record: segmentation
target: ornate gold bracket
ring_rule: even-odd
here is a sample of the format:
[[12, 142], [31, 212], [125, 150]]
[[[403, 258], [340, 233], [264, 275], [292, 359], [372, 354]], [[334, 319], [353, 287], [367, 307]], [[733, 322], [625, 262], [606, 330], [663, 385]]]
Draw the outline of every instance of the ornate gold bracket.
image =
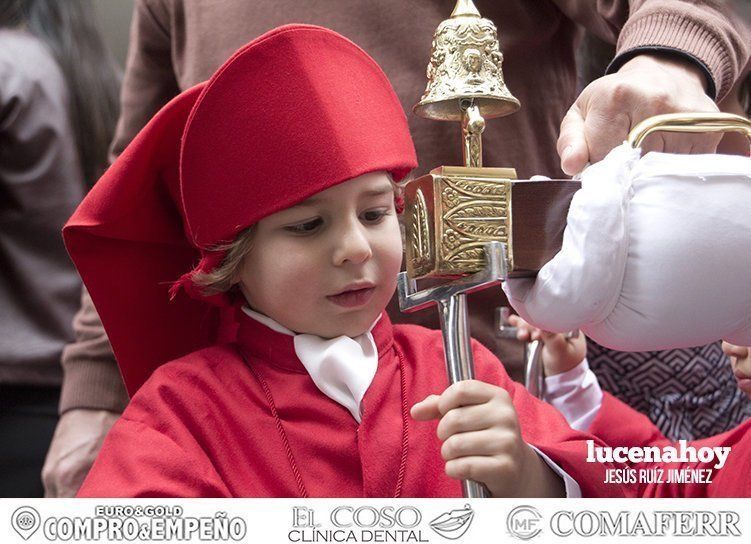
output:
[[[498, 241], [511, 247], [511, 233], [510, 180], [516, 178], [514, 169], [488, 168], [440, 167], [429, 174], [409, 183], [405, 190], [407, 272], [410, 278], [435, 277], [457, 277], [480, 270], [485, 263], [484, 248], [487, 242]], [[508, 254], [506, 265], [510, 269], [511, 259]]]

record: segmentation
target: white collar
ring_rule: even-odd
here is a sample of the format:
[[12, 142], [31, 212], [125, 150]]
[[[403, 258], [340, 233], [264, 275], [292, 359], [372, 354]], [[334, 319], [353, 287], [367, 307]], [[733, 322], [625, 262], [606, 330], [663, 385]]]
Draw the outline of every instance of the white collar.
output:
[[360, 404], [375, 375], [378, 363], [378, 351], [371, 331], [380, 320], [381, 314], [366, 332], [354, 338], [343, 336], [331, 339], [326, 339], [310, 334], [297, 334], [265, 315], [244, 306], [243, 310], [245, 314], [275, 331], [293, 337], [295, 353], [320, 391], [336, 402], [347, 408], [357, 421], [361, 422]]

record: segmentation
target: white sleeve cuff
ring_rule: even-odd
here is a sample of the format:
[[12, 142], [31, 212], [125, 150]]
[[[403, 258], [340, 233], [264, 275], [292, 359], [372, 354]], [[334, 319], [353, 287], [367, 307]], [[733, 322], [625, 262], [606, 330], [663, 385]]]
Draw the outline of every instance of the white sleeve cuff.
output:
[[545, 462], [555, 473], [563, 479], [565, 487], [566, 498], [580, 498], [582, 497], [580, 485], [566, 472], [549, 457], [533, 445], [529, 444], [529, 445]]
[[560, 411], [572, 428], [582, 431], [586, 431], [594, 420], [602, 404], [603, 394], [596, 377], [589, 367], [586, 357], [579, 365], [566, 372], [545, 378], [545, 391], [544, 400]]

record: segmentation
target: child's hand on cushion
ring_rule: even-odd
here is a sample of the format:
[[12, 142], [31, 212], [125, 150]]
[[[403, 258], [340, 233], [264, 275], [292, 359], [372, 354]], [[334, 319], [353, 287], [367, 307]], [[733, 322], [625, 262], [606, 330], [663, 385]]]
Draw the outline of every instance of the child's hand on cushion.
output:
[[412, 407], [411, 414], [414, 419], [421, 421], [440, 419], [437, 429], [437, 435], [442, 442], [441, 455], [446, 462], [445, 471], [450, 478], [472, 480], [483, 483], [494, 497], [523, 497], [565, 496], [564, 483], [522, 438], [515, 408], [507, 391], [497, 386], [475, 380], [467, 380], [453, 384], [440, 395], [431, 395]]
[[541, 340], [544, 344], [542, 357], [546, 375], [550, 376], [563, 373], [575, 367], [583, 361], [586, 355], [586, 341], [584, 335], [580, 333], [574, 337], [564, 334], [560, 334], [543, 331], [532, 326], [517, 315], [511, 315], [508, 320], [511, 325], [517, 327], [517, 338], [521, 341], [528, 341]]

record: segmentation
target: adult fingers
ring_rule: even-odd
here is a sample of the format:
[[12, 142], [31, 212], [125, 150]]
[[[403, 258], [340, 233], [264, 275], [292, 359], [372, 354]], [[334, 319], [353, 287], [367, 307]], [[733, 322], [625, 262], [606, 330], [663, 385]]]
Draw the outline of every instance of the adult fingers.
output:
[[561, 169], [568, 175], [573, 175], [581, 171], [590, 159], [585, 129], [585, 119], [582, 111], [577, 101], [568, 111], [561, 123], [560, 132], [557, 144], [557, 149], [561, 162]]

